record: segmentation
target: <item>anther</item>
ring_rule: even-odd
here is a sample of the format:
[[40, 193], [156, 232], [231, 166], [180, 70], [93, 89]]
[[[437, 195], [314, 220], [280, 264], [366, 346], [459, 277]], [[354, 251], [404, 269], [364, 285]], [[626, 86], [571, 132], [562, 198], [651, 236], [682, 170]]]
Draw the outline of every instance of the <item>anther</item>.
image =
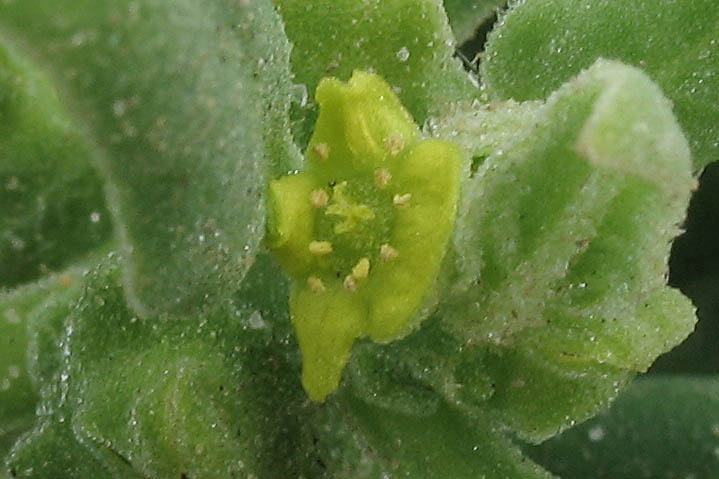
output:
[[318, 293], [324, 292], [326, 290], [325, 286], [323, 282], [320, 278], [313, 276], [307, 277], [307, 284], [311, 291]]
[[401, 135], [397, 134], [392, 134], [385, 138], [385, 144], [391, 156], [397, 156], [404, 149], [405, 145], [404, 139]]
[[333, 249], [331, 243], [327, 241], [313, 241], [309, 243], [309, 252], [314, 255], [320, 256], [325, 255], [332, 253]]
[[389, 170], [382, 168], [383, 169], [378, 169], [374, 171], [375, 177], [375, 183], [379, 189], [384, 189], [388, 185], [392, 178], [392, 176]]
[[385, 261], [389, 261], [398, 257], [400, 253], [394, 248], [388, 244], [382, 244], [380, 248], [380, 257]]
[[344, 280], [343, 283], [345, 289], [351, 292], [355, 292], [357, 289], [357, 284], [356, 280], [353, 275], [347, 275]]
[[370, 267], [370, 263], [369, 259], [365, 257], [365, 258], [360, 259], [358, 263], [352, 268], [352, 276], [357, 280], [359, 280], [367, 278], [369, 273]]
[[400, 208], [405, 208], [409, 206], [409, 203], [411, 199], [412, 195], [411, 193], [407, 193], [402, 195], [398, 194], [394, 195], [393, 199], [393, 203], [395, 207]]
[[327, 205], [329, 201], [329, 195], [325, 190], [321, 189], [315, 189], [310, 194], [310, 201], [312, 205], [318, 208], [321, 208]]
[[326, 143], [316, 143], [312, 148], [314, 152], [319, 158], [320, 160], [325, 161], [329, 158], [330, 150], [330, 146]]

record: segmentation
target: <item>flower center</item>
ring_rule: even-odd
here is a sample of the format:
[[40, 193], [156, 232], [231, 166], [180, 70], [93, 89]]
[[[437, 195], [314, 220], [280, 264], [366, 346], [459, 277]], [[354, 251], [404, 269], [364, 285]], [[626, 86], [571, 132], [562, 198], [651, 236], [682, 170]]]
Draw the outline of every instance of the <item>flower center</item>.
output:
[[[381, 259], [381, 246], [389, 244], [395, 214], [391, 191], [378, 188], [373, 178], [366, 178], [361, 176], [330, 184], [325, 188], [313, 190], [310, 200], [319, 213], [315, 216], [314, 235], [316, 241], [325, 241], [331, 244], [332, 254], [317, 255], [316, 268], [309, 275], [326, 281], [339, 280], [344, 281], [361, 259], [366, 259], [371, 266]], [[317, 197], [326, 198], [326, 201], [312, 202]], [[348, 289], [357, 290], [357, 282]]]

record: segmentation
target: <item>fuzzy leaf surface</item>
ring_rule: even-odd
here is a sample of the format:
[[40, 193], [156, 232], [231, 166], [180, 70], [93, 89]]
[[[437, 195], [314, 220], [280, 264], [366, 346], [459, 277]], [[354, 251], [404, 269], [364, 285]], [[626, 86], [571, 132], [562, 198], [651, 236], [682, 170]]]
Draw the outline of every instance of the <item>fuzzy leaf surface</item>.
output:
[[228, 307], [193, 321], [180, 321], [168, 316], [141, 319], [125, 306], [118, 255], [113, 255], [89, 275], [79, 304], [72, 312], [62, 340], [65, 345], [60, 367], [41, 390], [42, 400], [36, 425], [14, 448], [7, 460], [8, 470], [25, 478], [69, 477], [142, 478], [192, 477], [223, 478], [248, 475], [264, 479], [299, 477], [327, 478], [340, 477], [379, 478], [387, 468], [370, 454], [366, 435], [352, 427], [345, 406], [330, 402], [320, 407], [309, 404], [300, 383], [300, 359], [291, 330], [287, 308], [288, 284], [280, 279], [279, 267], [266, 254], [259, 256], [242, 287]]
[[[635, 371], [645, 371], [657, 356], [679, 343], [692, 331], [695, 322], [693, 306], [679, 292], [666, 287], [668, 248], [684, 215], [693, 183], [687, 144], [659, 88], [637, 69], [603, 59], [555, 92], [544, 105], [505, 103], [454, 114], [435, 134], [462, 142], [471, 155], [484, 159], [465, 182], [455, 241], [458, 275], [441, 314], [453, 335], [473, 345], [487, 344], [489, 351], [483, 361], [495, 390], [488, 401], [504, 420], [528, 439], [539, 440], [574, 422], [591, 416], [619, 391]], [[514, 122], [519, 125], [514, 135], [505, 136], [499, 133]], [[475, 128], [476, 135], [458, 133]]]
[[59, 273], [0, 295], [0, 345], [3, 353], [0, 357], [0, 369], [3, 375], [0, 383], [0, 456], [7, 452], [17, 434], [31, 425], [34, 419], [36, 406], [40, 397], [42, 388], [51, 382], [53, 374], [58, 371], [61, 361], [60, 341], [64, 330], [64, 320], [70, 310], [73, 302], [79, 295], [83, 275], [88, 269], [81, 264]]
[[470, 479], [475, 477], [523, 479], [549, 479], [553, 476], [522, 456], [519, 449], [492, 427], [491, 421], [477, 422], [467, 421], [466, 417], [444, 405], [428, 416], [405, 415], [370, 406], [355, 399], [351, 407], [358, 425], [369, 436], [373, 448], [387, 466], [385, 474], [413, 477]]
[[[273, 102], [273, 95], [285, 93], [282, 88], [275, 88], [286, 67], [288, 45], [270, 1], [239, 2], [220, 0], [167, 2], [159, 1], [61, 1], [31, 0], [0, 5], [0, 25], [5, 37], [19, 44], [50, 72], [61, 92], [60, 96], [98, 148], [98, 158], [108, 182], [108, 191], [126, 258], [125, 275], [128, 298], [133, 308], [143, 315], [165, 310], [190, 314], [221, 298], [227, 298], [237, 287], [246, 272], [263, 233], [264, 205], [263, 199], [266, 108], [282, 117], [284, 100]], [[277, 136], [287, 138], [287, 131], [278, 131]]]
[[685, 2], [670, 0], [646, 0], [627, 2], [619, 0], [528, 0], [517, 4], [504, 16], [488, 40], [485, 60], [482, 65], [482, 77], [487, 92], [492, 99], [514, 99], [519, 101], [544, 98], [566, 81], [600, 57], [615, 59], [644, 69], [673, 103], [673, 109], [689, 141], [693, 157], [693, 170], [697, 172], [719, 157], [719, 75], [716, 66], [719, 61], [719, 3], [709, 0]]

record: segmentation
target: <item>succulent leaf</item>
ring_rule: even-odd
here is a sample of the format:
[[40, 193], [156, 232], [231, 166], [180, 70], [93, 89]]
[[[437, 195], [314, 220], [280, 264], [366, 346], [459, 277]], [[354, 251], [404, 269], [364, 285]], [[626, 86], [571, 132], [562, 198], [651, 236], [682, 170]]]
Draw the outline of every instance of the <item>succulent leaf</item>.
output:
[[61, 94], [61, 98], [94, 146], [94, 158], [104, 173], [109, 200], [124, 254], [128, 300], [139, 315], [153, 315], [166, 311], [189, 316], [228, 298], [236, 291], [249, 268], [264, 231], [264, 177], [292, 166], [292, 147], [287, 129], [289, 45], [270, 0], [243, 1], [221, 0], [164, 2], [160, 1], [32, 0], [0, 4], [2, 33], [28, 49], [49, 72]]
[[[526, 439], [540, 440], [595, 413], [609, 401], [635, 372], [646, 370], [656, 357], [681, 342], [694, 329], [694, 310], [687, 298], [666, 286], [667, 260], [671, 240], [677, 235], [693, 185], [688, 146], [662, 92], [639, 70], [616, 62], [601, 60], [551, 95], [545, 105], [507, 102], [488, 106], [472, 106], [433, 125], [434, 134], [462, 143], [470, 154], [481, 157], [494, 148], [464, 183], [454, 240], [457, 260], [454, 289], [442, 304], [445, 325], [460, 341], [489, 347], [482, 364], [495, 387], [488, 404]], [[512, 134], [503, 134], [509, 125], [517, 125]]]
[[518, 2], [502, 19], [488, 39], [485, 60], [482, 64], [482, 79], [491, 100], [510, 99], [520, 101], [543, 98], [601, 57], [615, 59], [642, 69], [657, 83], [672, 102], [674, 111], [690, 144], [694, 173], [700, 172], [702, 168], [719, 157], [719, 76], [715, 73], [719, 54], [719, 4], [713, 0], [678, 2], [673, 0], [641, 1], [548, 0]]

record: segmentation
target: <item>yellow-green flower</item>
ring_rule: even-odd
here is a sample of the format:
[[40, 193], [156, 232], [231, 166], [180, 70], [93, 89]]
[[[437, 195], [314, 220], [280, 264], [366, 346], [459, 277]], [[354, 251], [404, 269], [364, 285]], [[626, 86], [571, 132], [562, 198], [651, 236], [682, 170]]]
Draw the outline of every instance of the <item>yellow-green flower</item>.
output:
[[356, 70], [347, 84], [335, 78], [324, 78], [317, 87], [316, 98], [320, 106], [320, 115], [306, 154], [306, 171], [275, 180], [269, 185], [270, 211], [268, 243], [294, 281], [290, 299], [290, 308], [303, 359], [303, 384], [312, 400], [320, 401], [337, 388], [354, 340], [366, 336], [378, 342], [388, 342], [407, 334], [411, 329], [435, 282], [454, 222], [458, 198], [461, 155], [456, 147], [444, 141], [420, 138], [420, 131], [389, 85], [377, 75]]

